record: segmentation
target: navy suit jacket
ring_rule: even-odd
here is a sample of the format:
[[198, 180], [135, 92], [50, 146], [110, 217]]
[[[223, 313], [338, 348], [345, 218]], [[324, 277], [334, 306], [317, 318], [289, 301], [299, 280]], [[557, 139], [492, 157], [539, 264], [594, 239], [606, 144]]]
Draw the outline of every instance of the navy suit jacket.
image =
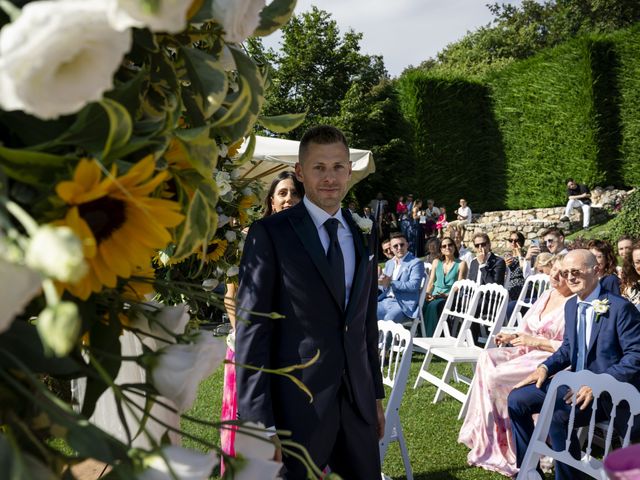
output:
[[[237, 303], [236, 363], [275, 369], [308, 362], [319, 352], [319, 359], [309, 367], [289, 373], [302, 382], [313, 394], [313, 402], [294, 382], [283, 376], [237, 367], [238, 412], [242, 420], [258, 422], [293, 432], [292, 439], [307, 445], [337, 397], [346, 375], [355, 405], [364, 420], [374, 426], [377, 422], [376, 399], [383, 398], [384, 392], [378, 358], [377, 298], [377, 263], [375, 255], [366, 247], [361, 232], [346, 209], [342, 210], [354, 238], [356, 263], [355, 274], [346, 310], [341, 304], [332, 285], [329, 265], [315, 225], [304, 205], [302, 201], [294, 207], [255, 222], [249, 230], [241, 262]], [[282, 319], [265, 316], [272, 312], [282, 314]], [[369, 246], [375, 249], [375, 243], [370, 241]]]
[[[503, 285], [506, 271], [506, 264], [504, 260], [496, 255], [492, 252], [486, 261], [486, 266], [482, 269], [480, 285], [492, 283]], [[467, 278], [471, 280], [476, 281], [479, 264], [478, 259], [474, 258], [471, 262]]]
[[[640, 314], [630, 302], [619, 296], [601, 289], [599, 300], [609, 299], [610, 307], [608, 311], [600, 315], [598, 321], [593, 320], [586, 361], [586, 368], [595, 373], [608, 373], [619, 381], [633, 384], [636, 388], [640, 389]], [[559, 349], [544, 362], [550, 375], [554, 374], [569, 367], [575, 372], [577, 357], [577, 297], [573, 296], [565, 303], [565, 330], [563, 342]]]
[[[402, 260], [399, 274], [397, 280], [392, 280], [390, 284], [389, 288], [383, 290], [377, 300], [381, 300], [388, 295], [389, 290], [392, 291], [404, 315], [410, 318], [414, 318], [418, 316], [419, 299], [421, 282], [425, 275], [425, 271], [424, 262], [408, 252]], [[384, 273], [391, 277], [395, 268], [395, 259], [390, 259], [385, 263]]]

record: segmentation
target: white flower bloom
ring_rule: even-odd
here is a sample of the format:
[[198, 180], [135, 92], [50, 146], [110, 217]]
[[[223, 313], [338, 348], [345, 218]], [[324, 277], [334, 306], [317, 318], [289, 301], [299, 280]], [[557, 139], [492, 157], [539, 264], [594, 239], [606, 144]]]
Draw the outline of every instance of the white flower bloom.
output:
[[370, 219], [362, 217], [355, 213], [352, 216], [357, 225], [364, 234], [370, 234], [372, 229], [373, 223], [374, 222]]
[[224, 341], [207, 333], [200, 333], [193, 344], [179, 344], [171, 345], [160, 350], [157, 363], [152, 369], [151, 373], [152, 383], [161, 395], [173, 401], [179, 411], [183, 412], [189, 409], [195, 400], [198, 387], [201, 381], [210, 376], [223, 360], [226, 353], [226, 345]]
[[143, 337], [143, 342], [152, 349], [165, 347], [167, 343], [155, 340], [152, 336], [162, 339], [170, 343], [175, 343], [175, 336], [184, 333], [187, 324], [190, 319], [187, 304], [182, 304], [170, 306], [166, 306], [156, 302], [149, 302], [141, 306], [143, 311], [139, 311], [132, 317], [132, 326], [142, 331], [151, 335], [150, 337]]
[[40, 272], [46, 276], [65, 282], [75, 283], [84, 277], [88, 269], [83, 253], [82, 242], [68, 226], [55, 227], [47, 225], [39, 228], [33, 236], [27, 249], [25, 261], [29, 267]]
[[228, 147], [226, 144], [222, 143], [218, 146], [218, 150], [219, 149], [218, 153], [220, 157], [226, 157], [228, 152]]
[[229, 242], [233, 242], [235, 241], [237, 237], [235, 231], [231, 230], [227, 230], [225, 233], [225, 239]]
[[230, 172], [230, 175], [233, 180], [236, 180], [241, 177], [243, 173], [241, 168], [236, 168]]
[[212, 7], [213, 16], [216, 21], [221, 24], [225, 32], [224, 39], [230, 43], [240, 43], [253, 34], [260, 22], [260, 14], [266, 4], [265, 0], [214, 0]]
[[220, 284], [219, 280], [211, 278], [207, 279], [205, 279], [202, 283], [203, 290], [208, 291], [212, 291]]
[[24, 6], [18, 19], [2, 28], [0, 32], [0, 107], [7, 111], [22, 110], [43, 119], [52, 119], [62, 115], [75, 113], [88, 103], [101, 99], [104, 92], [112, 88], [114, 75], [131, 45], [131, 31], [115, 31], [108, 22], [105, 3], [101, 0], [61, 0], [31, 2]]
[[155, 11], [151, 11], [146, 3], [139, 0], [109, 0], [108, 16], [111, 23], [115, 29], [122, 30], [132, 27], [146, 27], [153, 31], [176, 33], [180, 32], [186, 28], [187, 24], [187, 14], [192, 2], [185, 0], [160, 0], [156, 2], [157, 6]]
[[207, 454], [176, 446], [166, 446], [158, 453], [154, 453], [146, 457], [143, 462], [146, 469], [138, 476], [138, 480], [172, 480], [175, 478], [182, 480], [207, 480], [210, 476], [213, 469], [218, 463], [218, 458], [216, 454], [212, 452]]
[[218, 171], [215, 176], [215, 180], [218, 187], [220, 196], [223, 196], [232, 191], [232, 188], [230, 182], [231, 178], [229, 173], [224, 171]]
[[56, 305], [47, 307], [41, 312], [36, 321], [36, 327], [43, 344], [48, 349], [53, 352], [56, 356], [61, 357], [68, 355], [72, 350], [78, 339], [82, 324], [76, 303], [71, 302], [61, 302]]
[[0, 257], [0, 306], [0, 334], [9, 328], [15, 316], [20, 313], [29, 302], [41, 289], [41, 278], [38, 273], [26, 267], [9, 262]]
[[230, 219], [231, 218], [226, 215], [222, 214], [219, 214], [218, 217], [218, 229], [222, 228], [223, 227], [227, 224], [229, 223]]
[[[275, 444], [267, 437], [266, 433], [258, 432], [251, 430], [252, 435], [248, 435], [241, 427], [236, 433], [234, 446], [236, 455], [240, 455], [244, 458], [246, 462], [244, 466], [233, 478], [237, 480], [249, 480], [258, 478], [263, 479], [275, 479], [282, 465], [272, 460], [275, 452]], [[248, 422], [244, 425], [248, 427], [264, 428], [264, 425]]]
[[226, 276], [229, 277], [233, 277], [239, 274], [239, 267], [235, 265], [230, 267], [229, 267], [227, 271], [226, 272]]
[[245, 196], [251, 196], [253, 195], [253, 191], [250, 187], [246, 187], [246, 188], [242, 190], [242, 195]]

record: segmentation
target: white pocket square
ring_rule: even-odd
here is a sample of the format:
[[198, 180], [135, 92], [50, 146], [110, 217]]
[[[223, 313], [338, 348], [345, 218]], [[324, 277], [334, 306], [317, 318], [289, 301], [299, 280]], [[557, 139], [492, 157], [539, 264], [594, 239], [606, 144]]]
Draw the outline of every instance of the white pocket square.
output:
[[374, 258], [374, 254], [373, 254], [369, 256], [369, 261], [370, 261]]

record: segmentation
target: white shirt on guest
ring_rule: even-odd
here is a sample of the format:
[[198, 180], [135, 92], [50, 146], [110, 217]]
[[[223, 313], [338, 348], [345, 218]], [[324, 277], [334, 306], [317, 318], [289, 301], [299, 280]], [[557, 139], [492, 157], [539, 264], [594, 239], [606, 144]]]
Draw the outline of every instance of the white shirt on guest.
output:
[[346, 298], [345, 305], [347, 305], [350, 297], [350, 292], [355, 272], [355, 250], [353, 236], [340, 208], [333, 217], [315, 204], [305, 196], [303, 200], [305, 206], [310, 215], [313, 222], [317, 229], [320, 240], [326, 254], [330, 242], [329, 235], [324, 224], [328, 219], [333, 218], [337, 219], [340, 223], [337, 233], [344, 260], [345, 272], [345, 282]]
[[459, 207], [457, 210], [457, 215], [459, 216], [466, 217], [462, 221], [466, 223], [470, 223], [472, 219], [472, 212], [469, 206], [465, 206], [467, 207]]

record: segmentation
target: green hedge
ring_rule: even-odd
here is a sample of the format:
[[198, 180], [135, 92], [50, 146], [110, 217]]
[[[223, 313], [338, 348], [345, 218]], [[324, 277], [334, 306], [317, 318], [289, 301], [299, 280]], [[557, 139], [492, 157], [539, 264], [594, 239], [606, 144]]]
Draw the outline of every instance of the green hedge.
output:
[[624, 161], [621, 167], [621, 175], [624, 184], [640, 186], [640, 25], [632, 30], [619, 32], [612, 37], [619, 60], [619, 65], [617, 70], [618, 86], [620, 101], [620, 118], [622, 137], [620, 149], [621, 155]]
[[504, 157], [500, 144], [500, 135], [491, 113], [491, 103], [487, 87], [480, 83], [443, 75], [433, 76], [421, 71], [412, 71], [403, 76], [398, 84], [403, 111], [414, 131], [415, 172], [404, 172], [409, 182], [414, 182], [415, 191], [420, 195], [434, 199], [437, 205], [457, 206], [459, 197], [466, 197], [473, 211], [481, 211], [499, 208], [503, 205], [506, 187], [504, 168]]

